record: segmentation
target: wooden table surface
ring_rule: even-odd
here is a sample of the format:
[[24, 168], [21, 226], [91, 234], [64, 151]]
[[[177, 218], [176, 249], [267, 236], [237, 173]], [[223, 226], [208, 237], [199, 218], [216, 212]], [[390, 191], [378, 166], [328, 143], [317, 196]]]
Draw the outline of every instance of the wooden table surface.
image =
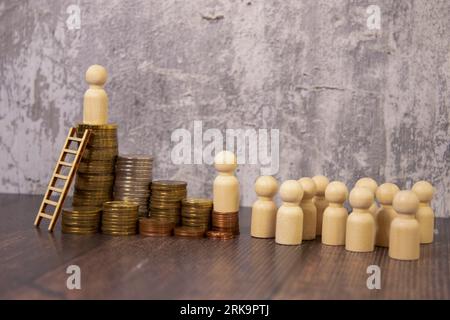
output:
[[[232, 241], [196, 240], [174, 238], [147, 238], [139, 236], [113, 237], [102, 235], [81, 236], [61, 234], [59, 226], [53, 234], [48, 233], [43, 225], [39, 230], [32, 225], [41, 200], [41, 196], [11, 195], [0, 195], [1, 218], [0, 229], [0, 299], [106, 299], [110, 298], [141, 299], [395, 299], [450, 299], [449, 231], [450, 219], [436, 219], [436, 235], [434, 244], [421, 246], [421, 260], [413, 262], [402, 262], [389, 259], [386, 249], [378, 248], [372, 253], [353, 253], [345, 251], [343, 247], [332, 247], [321, 245], [320, 240], [306, 242], [300, 246], [277, 246], [273, 240], [252, 239], [249, 235], [250, 209], [244, 207], [241, 212], [241, 236]], [[70, 265], [78, 265], [81, 269], [81, 290], [68, 290], [66, 286], [66, 268]], [[369, 265], [378, 265], [381, 271], [381, 290], [368, 290], [366, 283], [369, 276], [366, 271]]]

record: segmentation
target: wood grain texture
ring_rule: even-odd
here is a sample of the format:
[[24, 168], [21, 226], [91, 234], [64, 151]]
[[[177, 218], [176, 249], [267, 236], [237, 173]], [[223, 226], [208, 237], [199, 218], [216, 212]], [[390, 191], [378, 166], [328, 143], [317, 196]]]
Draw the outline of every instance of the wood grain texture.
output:
[[[300, 246], [276, 246], [273, 240], [255, 239], [249, 236], [250, 210], [244, 207], [241, 212], [241, 234], [238, 239], [229, 241], [195, 240], [172, 238], [163, 239], [145, 238], [140, 236], [122, 237], [110, 237], [102, 235], [78, 236], [61, 234], [58, 226], [54, 234], [49, 234], [45, 228], [37, 229], [33, 227], [33, 218], [40, 201], [40, 196], [24, 196], [0, 195], [1, 218], [0, 235], [0, 298], [9, 299], [102, 299], [106, 298], [145, 299], [391, 299], [450, 299], [449, 235], [450, 219], [436, 219], [437, 232], [435, 243], [421, 247], [421, 259], [416, 262], [395, 261], [388, 258], [386, 249], [376, 248], [376, 252], [363, 254], [347, 252], [341, 247], [322, 246], [318, 240], [305, 242]], [[81, 290], [66, 290], [66, 267], [73, 264], [80, 266], [82, 274]], [[366, 267], [373, 264], [380, 266], [382, 274], [382, 290], [368, 290], [366, 286], [367, 276]]]

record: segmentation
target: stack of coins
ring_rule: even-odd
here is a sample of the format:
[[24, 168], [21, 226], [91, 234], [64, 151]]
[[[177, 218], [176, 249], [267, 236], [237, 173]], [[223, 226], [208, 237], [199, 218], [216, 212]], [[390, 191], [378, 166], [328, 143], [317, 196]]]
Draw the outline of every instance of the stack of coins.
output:
[[140, 234], [145, 235], [143, 236], [157, 237], [171, 236], [173, 233], [174, 223], [166, 219], [148, 218], [140, 218], [139, 223], [139, 230]]
[[150, 216], [156, 218], [163, 218], [168, 220], [179, 226], [181, 219], [181, 201], [187, 196], [187, 183], [183, 181], [161, 180], [159, 181], [153, 181], [151, 187]]
[[103, 203], [102, 228], [102, 233], [109, 235], [119, 235], [117, 236], [126, 235], [132, 235], [137, 233], [138, 211], [138, 204], [130, 202], [124, 201], [111, 201]]
[[181, 226], [175, 228], [174, 231], [175, 236], [185, 238], [203, 238], [205, 234], [205, 229], [202, 227], [195, 227]]
[[212, 230], [221, 232], [230, 233], [234, 235], [239, 235], [239, 216], [238, 212], [234, 212], [226, 213], [217, 212], [213, 210], [212, 215]]
[[77, 134], [80, 138], [86, 129], [90, 129], [92, 133], [78, 169], [77, 174], [73, 199], [73, 206], [90, 206], [101, 207], [104, 202], [112, 200], [112, 190], [114, 182], [114, 171], [115, 161], [118, 153], [117, 124], [99, 125], [78, 124], [77, 128]]
[[153, 159], [151, 156], [141, 155], [119, 155], [116, 162], [114, 190], [114, 200], [121, 200], [134, 202], [139, 205], [139, 215], [144, 217], [148, 215], [148, 203], [150, 195], [150, 188], [152, 177], [152, 165]]
[[208, 239], [227, 240], [233, 239], [235, 237], [233, 233], [229, 232], [223, 232], [210, 230], [206, 232], [206, 237], [207, 235]]
[[202, 227], [205, 231], [209, 229], [210, 225], [210, 218], [213, 205], [213, 201], [208, 199], [194, 198], [187, 198], [182, 201], [182, 208], [181, 212], [182, 218], [182, 225], [192, 227]]
[[62, 233], [81, 234], [90, 234], [97, 233], [99, 230], [101, 215], [101, 208], [93, 207], [74, 207], [70, 208], [63, 208], [62, 213]]

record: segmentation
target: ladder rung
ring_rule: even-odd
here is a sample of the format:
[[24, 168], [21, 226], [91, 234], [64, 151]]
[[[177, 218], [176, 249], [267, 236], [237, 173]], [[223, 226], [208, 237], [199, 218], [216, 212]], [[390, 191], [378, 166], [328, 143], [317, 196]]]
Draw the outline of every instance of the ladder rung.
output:
[[48, 189], [52, 191], [59, 192], [57, 193], [62, 193], [63, 191], [64, 190], [56, 187], [50, 186]]
[[70, 137], [67, 139], [74, 141], [81, 142], [82, 140], [82, 138], [74, 137]]
[[68, 178], [68, 177], [63, 175], [57, 174], [55, 174], [54, 177], [57, 178], [65, 180], [69, 179]]
[[71, 167], [72, 167], [73, 164], [72, 163], [64, 162], [65, 161], [60, 161], [59, 164], [64, 166]]
[[68, 149], [64, 149], [64, 152], [73, 154], [77, 154], [77, 150]]
[[38, 215], [44, 218], [50, 219], [50, 221], [53, 217], [54, 216], [45, 213], [41, 213]]
[[45, 203], [56, 207], [58, 204], [57, 202], [51, 200], [45, 199], [44, 202]]

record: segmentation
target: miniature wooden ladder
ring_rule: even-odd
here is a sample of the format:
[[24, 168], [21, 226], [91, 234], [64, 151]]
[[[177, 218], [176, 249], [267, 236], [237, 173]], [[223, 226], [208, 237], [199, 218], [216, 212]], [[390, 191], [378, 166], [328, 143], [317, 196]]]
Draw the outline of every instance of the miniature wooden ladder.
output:
[[[76, 136], [76, 130], [73, 126], [70, 130], [51, 178], [34, 223], [38, 227], [43, 217], [44, 218], [51, 220], [48, 229], [51, 233], [52, 232], [59, 216], [65, 199], [70, 187], [71, 183], [76, 172], [82, 156], [91, 135], [91, 130], [86, 129], [81, 139]], [[61, 173], [62, 167], [69, 167], [70, 169], [68, 175], [66, 176]], [[67, 162], [65, 157], [69, 154], [75, 155], [73, 161], [74, 162]], [[62, 188], [56, 187], [57, 179], [64, 180], [63, 186]], [[47, 206], [51, 206], [55, 208], [52, 214], [46, 213]], [[59, 194], [57, 201], [51, 200], [50, 196]], [[73, 142], [78, 145], [76, 150], [69, 148]]]

